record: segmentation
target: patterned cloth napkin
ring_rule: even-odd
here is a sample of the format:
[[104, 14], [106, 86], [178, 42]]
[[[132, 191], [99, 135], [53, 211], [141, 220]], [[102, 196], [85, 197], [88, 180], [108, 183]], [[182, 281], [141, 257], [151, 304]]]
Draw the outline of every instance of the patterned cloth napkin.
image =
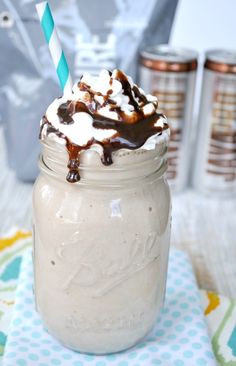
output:
[[[26, 248], [31, 246], [31, 234], [28, 232], [12, 230], [12, 233], [0, 240], [0, 366], [1, 364], [1, 356], [3, 356], [5, 346], [9, 330], [9, 326], [14, 306], [15, 295], [22, 256]], [[223, 366], [236, 366], [236, 302], [225, 297], [214, 293], [201, 290], [202, 303], [212, 341], [212, 345], [215, 356], [219, 364]], [[145, 365], [143, 360], [142, 365]]]
[[14, 229], [6, 235], [4, 238], [0, 238], [0, 366], [1, 364], [1, 359], [3, 355], [9, 329], [9, 325], [11, 320], [15, 299], [15, 292], [17, 287], [20, 268], [21, 263], [23, 254], [27, 247], [31, 247], [32, 241], [31, 233], [22, 231], [18, 231]]
[[153, 330], [143, 342], [129, 350], [116, 354], [104, 356], [97, 356], [85, 355], [65, 349], [43, 329], [40, 318], [35, 311], [32, 290], [32, 280], [33, 276], [32, 269], [31, 248], [28, 248], [25, 253], [19, 282], [15, 297], [15, 305], [4, 353], [3, 366], [47, 366], [52, 365], [75, 366], [91, 365], [102, 366], [115, 366], [163, 365], [167, 366], [202, 365], [212, 366], [216, 364], [213, 354], [201, 305], [199, 294], [191, 266], [186, 255], [180, 251], [172, 250], [170, 254], [166, 299], [165, 306], [160, 317]]
[[219, 364], [223, 366], [236, 366], [236, 301], [227, 298], [211, 292], [207, 292], [202, 290], [201, 293], [203, 306], [205, 310], [204, 313], [206, 317], [209, 330], [211, 337], [212, 345], [215, 356]]

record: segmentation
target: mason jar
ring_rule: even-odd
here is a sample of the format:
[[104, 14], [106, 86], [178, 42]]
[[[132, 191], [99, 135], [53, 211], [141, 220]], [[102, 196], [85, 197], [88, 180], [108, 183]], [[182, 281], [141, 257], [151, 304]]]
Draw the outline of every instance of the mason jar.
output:
[[43, 142], [43, 149], [39, 164], [41, 172], [34, 186], [33, 201], [34, 245], [34, 280], [36, 307], [41, 316], [45, 328], [65, 346], [74, 350], [87, 353], [102, 354], [120, 351], [135, 345], [152, 329], [162, 306], [165, 292], [170, 234], [170, 191], [164, 175], [166, 168], [167, 137], [161, 135], [159, 142], [154, 150], [120, 150], [113, 154], [113, 164], [107, 167], [102, 164], [99, 154], [91, 149], [81, 153], [80, 181], [73, 184], [66, 181], [68, 155], [65, 147], [56, 141]]

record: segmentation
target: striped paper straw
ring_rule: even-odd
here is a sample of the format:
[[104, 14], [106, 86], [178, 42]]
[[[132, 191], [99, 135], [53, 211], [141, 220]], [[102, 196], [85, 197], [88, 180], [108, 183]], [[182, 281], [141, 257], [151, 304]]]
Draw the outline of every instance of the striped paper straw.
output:
[[40, 21], [42, 29], [44, 33], [45, 38], [49, 46], [49, 48], [57, 73], [59, 79], [60, 85], [65, 94], [70, 94], [72, 89], [72, 81], [67, 62], [63, 51], [62, 50], [52, 15], [49, 5], [46, 0], [44, 2], [36, 4], [36, 7]]

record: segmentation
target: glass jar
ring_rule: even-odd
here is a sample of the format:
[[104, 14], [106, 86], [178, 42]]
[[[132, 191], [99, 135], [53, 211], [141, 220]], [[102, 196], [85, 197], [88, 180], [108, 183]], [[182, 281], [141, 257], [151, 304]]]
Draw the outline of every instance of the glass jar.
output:
[[39, 163], [41, 172], [35, 184], [33, 196], [34, 236], [34, 268], [36, 305], [46, 329], [65, 346], [81, 352], [100, 354], [116, 352], [131, 347], [143, 338], [152, 328], [163, 303], [165, 290], [170, 236], [170, 193], [168, 185], [163, 175], [166, 170], [166, 138], [161, 138], [155, 150], [146, 151], [141, 149], [133, 151], [121, 150], [115, 153], [113, 157], [114, 163], [109, 166], [103, 166], [98, 153], [91, 150], [81, 153], [80, 182], [72, 184], [65, 181], [68, 156], [64, 146], [52, 141], [43, 144], [43, 150]]

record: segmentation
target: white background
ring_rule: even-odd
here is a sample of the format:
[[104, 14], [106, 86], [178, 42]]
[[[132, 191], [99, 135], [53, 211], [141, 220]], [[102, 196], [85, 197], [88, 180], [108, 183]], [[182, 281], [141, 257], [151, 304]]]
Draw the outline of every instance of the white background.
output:
[[197, 76], [197, 82], [194, 109], [194, 118], [196, 122], [198, 117], [200, 96], [201, 92], [202, 72], [203, 68], [204, 52], [209, 49], [218, 48], [236, 49], [236, 0], [179, 0], [170, 37], [170, 44], [178, 47], [191, 48], [199, 52], [199, 64]]
[[172, 45], [193, 48], [201, 52], [210, 48], [227, 48], [236, 49], [236, 0], [179, 0], [179, 2], [172, 31], [170, 42]]

